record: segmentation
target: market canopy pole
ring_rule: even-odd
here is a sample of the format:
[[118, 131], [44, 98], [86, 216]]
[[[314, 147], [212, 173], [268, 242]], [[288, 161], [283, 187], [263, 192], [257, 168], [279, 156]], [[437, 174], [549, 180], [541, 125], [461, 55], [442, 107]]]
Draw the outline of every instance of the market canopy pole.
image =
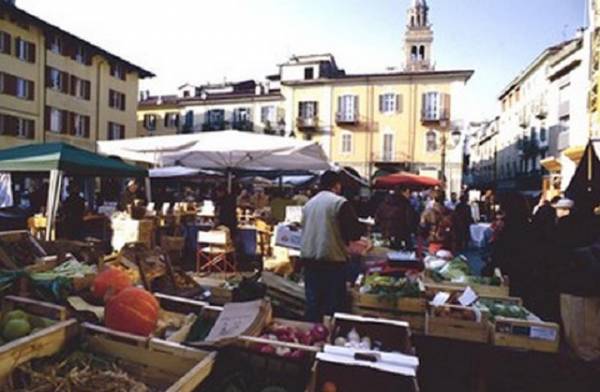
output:
[[62, 183], [64, 175], [63, 171], [57, 170], [50, 170], [49, 188], [47, 201], [46, 220], [47, 218], [45, 238], [47, 242], [56, 239], [55, 225], [56, 227], [56, 217], [61, 195]]

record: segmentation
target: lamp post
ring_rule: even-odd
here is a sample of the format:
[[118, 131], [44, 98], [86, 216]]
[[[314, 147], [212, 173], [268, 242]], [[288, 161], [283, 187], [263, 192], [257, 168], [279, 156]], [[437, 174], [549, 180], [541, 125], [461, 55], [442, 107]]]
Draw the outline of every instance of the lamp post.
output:
[[[446, 166], [448, 143], [448, 133], [451, 128], [449, 120], [441, 120], [439, 123], [440, 127], [440, 131], [442, 134], [442, 140], [441, 163], [441, 172], [440, 174], [441, 178], [440, 180], [445, 183], [446, 181]], [[451, 148], [455, 148], [460, 142], [461, 132], [456, 129], [450, 132], [451, 142]]]

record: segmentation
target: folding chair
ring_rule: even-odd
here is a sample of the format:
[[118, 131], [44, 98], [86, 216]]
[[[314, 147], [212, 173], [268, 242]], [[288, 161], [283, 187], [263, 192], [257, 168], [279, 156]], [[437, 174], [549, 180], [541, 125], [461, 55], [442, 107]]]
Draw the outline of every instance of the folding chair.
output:
[[199, 231], [197, 240], [198, 244], [198, 248], [196, 260], [196, 272], [236, 272], [235, 249], [232, 243], [229, 231], [215, 230], [210, 231]]

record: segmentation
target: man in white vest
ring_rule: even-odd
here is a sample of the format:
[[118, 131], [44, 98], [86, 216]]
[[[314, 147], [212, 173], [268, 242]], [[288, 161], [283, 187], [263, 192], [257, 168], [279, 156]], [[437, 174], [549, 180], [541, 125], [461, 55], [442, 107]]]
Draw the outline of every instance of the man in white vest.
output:
[[320, 181], [321, 191], [307, 203], [303, 209], [302, 226], [302, 238], [301, 259], [304, 265], [305, 289], [307, 304], [306, 318], [310, 321], [321, 323], [324, 315], [331, 315], [335, 312], [343, 310], [346, 297], [347, 265], [348, 258], [347, 249], [348, 242], [360, 239], [362, 228], [353, 207], [344, 197], [340, 196], [342, 189], [341, 177], [337, 172], [327, 171], [321, 177]]

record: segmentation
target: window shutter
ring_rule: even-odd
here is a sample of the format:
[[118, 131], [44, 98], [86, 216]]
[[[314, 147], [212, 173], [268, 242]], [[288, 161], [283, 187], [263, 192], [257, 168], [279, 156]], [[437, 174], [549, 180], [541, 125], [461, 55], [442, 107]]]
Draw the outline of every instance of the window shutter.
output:
[[88, 116], [84, 116], [84, 133], [86, 138], [89, 138], [90, 136], [90, 117]]
[[398, 113], [402, 113], [403, 111], [403, 95], [399, 94], [397, 95], [396, 96], [396, 112]]
[[66, 111], [61, 111], [64, 120], [63, 125], [64, 133], [71, 135], [75, 135], [75, 117], [74, 113]]
[[169, 113], [166, 113], [164, 117], [164, 126], [166, 129], [169, 125], [169, 120], [168, 122], [170, 115]]
[[34, 82], [32, 81], [28, 81], [26, 82], [27, 88], [27, 99], [30, 100], [34, 100], [35, 96], [34, 98], [35, 91], [34, 93]]
[[340, 96], [338, 98], [338, 105], [337, 112], [341, 114], [344, 110], [343, 105], [343, 98], [344, 97]]
[[90, 100], [91, 98], [91, 82], [87, 81], [85, 81], [85, 98], [86, 100]]
[[355, 96], [354, 97], [354, 113], [358, 119], [359, 112], [360, 114], [359, 105], [359, 96], [357, 95]]
[[427, 94], [428, 93], [423, 93], [422, 96], [422, 106], [421, 110], [422, 112], [422, 116], [425, 117], [425, 115], [428, 109]]
[[33, 120], [26, 120], [27, 127], [27, 131], [26, 136], [28, 139], [34, 139], [35, 137], [35, 121]]
[[384, 95], [380, 94], [382, 95], [379, 95], [379, 112], [382, 113], [384, 112]]
[[6, 116], [2, 114], [0, 114], [0, 135], [6, 134], [5, 133], [5, 128], [6, 130], [5, 122]]
[[178, 129], [180, 122], [180, 116], [179, 114], [175, 114], [175, 127], [177, 127]]
[[314, 102], [314, 115], [316, 118], [319, 114], [318, 109], [318, 102]]
[[15, 54], [17, 58], [21, 58], [21, 47], [20, 42], [21, 44], [21, 39], [17, 37], [15, 40]]
[[17, 94], [17, 79], [15, 76], [6, 74], [5, 77], [6, 89], [6, 93], [10, 95], [16, 96]]
[[451, 98], [450, 94], [443, 94], [443, 111], [448, 114], [447, 115], [448, 119], [450, 118], [451, 100]]
[[121, 110], [124, 111], [126, 110], [126, 98], [125, 94], [120, 94], [121, 98]]
[[70, 94], [73, 96], [77, 96], [77, 77], [73, 75], [71, 75], [70, 78]]
[[31, 63], [35, 63], [36, 61], [36, 45], [33, 43], [27, 43], [28, 51], [28, 61]]
[[45, 131], [49, 131], [51, 127], [51, 123], [50, 114], [51, 112], [50, 107], [46, 106], [45, 108], [44, 117], [44, 129]]
[[61, 82], [62, 80], [61, 90], [62, 92], [67, 94], [70, 91], [69, 86], [70, 79], [69, 75], [65, 72], [61, 72]]
[[12, 51], [11, 48], [12, 43], [12, 39], [11, 35], [7, 33], [3, 33], [3, 39], [4, 53], [10, 55]]
[[16, 128], [14, 124], [14, 117], [9, 115], [4, 115], [3, 118], [2, 130], [3, 130], [2, 134], [10, 136], [12, 136], [16, 135]]
[[45, 85], [46, 87], [50, 87], [52, 86], [51, 77], [51, 69], [50, 67], [46, 67], [45, 74]]

